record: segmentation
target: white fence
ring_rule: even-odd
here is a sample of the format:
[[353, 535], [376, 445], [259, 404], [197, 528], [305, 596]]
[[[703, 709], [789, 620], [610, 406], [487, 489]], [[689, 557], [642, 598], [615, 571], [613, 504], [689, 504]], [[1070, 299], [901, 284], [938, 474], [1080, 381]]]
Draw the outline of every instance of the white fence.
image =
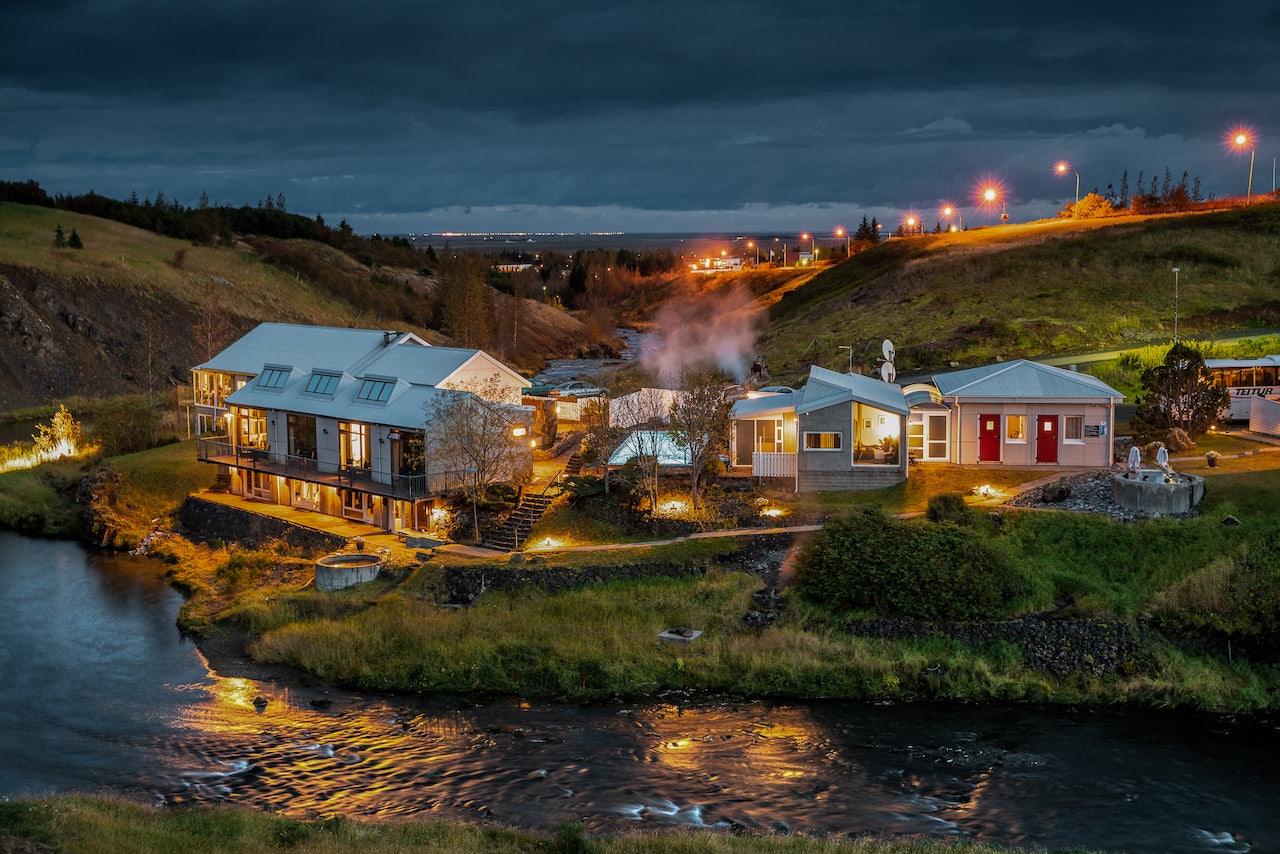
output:
[[796, 473], [796, 454], [792, 453], [766, 452], [752, 452], [752, 475], [763, 477], [794, 477]]

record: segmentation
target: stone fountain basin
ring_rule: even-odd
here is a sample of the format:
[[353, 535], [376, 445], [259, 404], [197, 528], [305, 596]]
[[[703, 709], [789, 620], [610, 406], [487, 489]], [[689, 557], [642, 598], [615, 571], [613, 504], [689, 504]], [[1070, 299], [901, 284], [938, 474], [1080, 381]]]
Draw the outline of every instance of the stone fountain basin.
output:
[[1204, 494], [1204, 477], [1174, 472], [1171, 480], [1161, 469], [1143, 469], [1136, 473], [1126, 472], [1113, 475], [1113, 498], [1120, 507], [1143, 516], [1168, 516], [1188, 513], [1198, 505]]

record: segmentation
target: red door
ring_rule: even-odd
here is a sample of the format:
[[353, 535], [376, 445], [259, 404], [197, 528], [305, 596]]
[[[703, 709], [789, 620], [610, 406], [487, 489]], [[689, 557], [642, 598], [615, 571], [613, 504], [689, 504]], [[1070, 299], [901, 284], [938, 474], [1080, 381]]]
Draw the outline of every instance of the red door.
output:
[[1037, 420], [1036, 445], [1036, 463], [1058, 463], [1058, 415], [1038, 415]]
[[1000, 429], [1001, 417], [997, 414], [984, 414], [979, 416], [979, 427], [978, 462], [998, 462], [1000, 458]]

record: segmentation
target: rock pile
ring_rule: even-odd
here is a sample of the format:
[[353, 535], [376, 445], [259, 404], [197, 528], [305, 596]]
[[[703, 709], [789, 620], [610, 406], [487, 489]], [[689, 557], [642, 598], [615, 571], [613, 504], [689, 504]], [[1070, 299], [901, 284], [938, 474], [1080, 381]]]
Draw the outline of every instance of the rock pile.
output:
[[[1080, 474], [1025, 491], [1005, 502], [1005, 506], [1083, 512], [1104, 515], [1123, 521], [1129, 522], [1139, 518], [1138, 514], [1119, 506], [1113, 499], [1113, 471], [1106, 470]], [[1048, 500], [1059, 496], [1064, 490], [1067, 494], [1058, 500]]]

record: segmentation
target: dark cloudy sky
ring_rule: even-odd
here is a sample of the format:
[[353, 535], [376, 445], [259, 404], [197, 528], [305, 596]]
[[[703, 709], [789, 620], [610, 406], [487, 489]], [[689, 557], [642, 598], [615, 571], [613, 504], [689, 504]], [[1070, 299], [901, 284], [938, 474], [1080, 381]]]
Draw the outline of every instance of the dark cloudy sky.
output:
[[283, 193], [292, 212], [348, 220], [360, 232], [576, 230], [697, 231], [829, 230], [871, 214], [890, 224], [914, 208], [932, 225], [940, 200], [959, 202], [968, 225], [992, 220], [973, 208], [974, 189], [986, 177], [1004, 182], [1012, 219], [1050, 216], [1075, 194], [1074, 177], [1054, 177], [1052, 163], [1065, 157], [1081, 175], [1081, 193], [1166, 170], [1201, 178], [1206, 195], [1244, 193], [1249, 160], [1223, 143], [1232, 126], [1249, 125], [1258, 133], [1253, 189], [1270, 191], [1280, 137], [1280, 7], [1267, 0], [1151, 3], [779, 2], [672, 0], [477, 2], [364, 2], [88, 0], [5, 0], [0, 7], [0, 180], [36, 179], [50, 192], [164, 195], [192, 206], [203, 191], [216, 203], [239, 205]]

